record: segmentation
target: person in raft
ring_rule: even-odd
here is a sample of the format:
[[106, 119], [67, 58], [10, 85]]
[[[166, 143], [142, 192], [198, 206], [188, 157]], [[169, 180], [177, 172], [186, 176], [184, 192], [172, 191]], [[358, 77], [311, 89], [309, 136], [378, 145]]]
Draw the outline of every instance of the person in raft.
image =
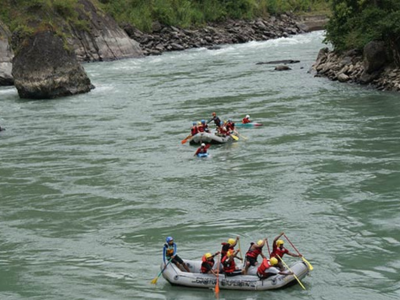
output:
[[230, 250], [234, 250], [234, 248], [236, 245], [239, 239], [239, 236], [237, 236], [236, 239], [230, 238], [227, 243], [223, 242], [222, 244], [221, 242], [222, 247], [221, 252], [221, 260], [226, 256], [228, 251]]
[[274, 257], [271, 257], [269, 261], [261, 252], [261, 256], [263, 257], [263, 260], [257, 270], [257, 275], [261, 281], [267, 278], [278, 274], [283, 275], [293, 275], [293, 272], [287, 271], [281, 271], [277, 268], [275, 267], [278, 263], [278, 259]]
[[248, 269], [251, 266], [255, 266], [258, 264], [257, 259], [260, 254], [262, 254], [262, 249], [265, 244], [267, 239], [266, 238], [262, 240], [260, 240], [256, 243], [252, 242], [245, 256], [246, 260], [246, 264], [245, 268], [246, 274]]
[[190, 272], [189, 268], [185, 262], [176, 254], [177, 248], [176, 244], [174, 242], [173, 237], [170, 236], [166, 238], [166, 243], [164, 244], [163, 251], [163, 260], [166, 265], [166, 262], [171, 260], [171, 262], [175, 264], [180, 270], [184, 272], [185, 271]]
[[194, 155], [195, 156], [197, 156], [199, 154], [203, 154], [207, 153], [207, 149], [212, 145], [210, 144], [205, 145], [203, 142], [200, 147], [197, 150]]
[[236, 250], [229, 249], [227, 253], [222, 259], [221, 261], [223, 266], [223, 270], [225, 274], [225, 276], [232, 276], [245, 275], [245, 271], [244, 269], [240, 269], [236, 266], [235, 262], [235, 258], [241, 259], [237, 256], [237, 252], [238, 254], [239, 250], [234, 251]]
[[247, 115], [242, 119], [242, 123], [245, 124], [253, 122], [252, 121], [251, 122], [250, 117], [251, 116]]
[[221, 126], [222, 124], [221, 120], [220, 119], [216, 114], [214, 111], [212, 114], [212, 118], [206, 122], [209, 123], [212, 121], [214, 121], [215, 124], [217, 128]]
[[213, 270], [214, 264], [215, 264], [214, 257], [221, 253], [220, 252], [216, 252], [213, 256], [211, 253], [206, 253], [202, 258], [201, 273], [206, 274], [212, 274], [217, 275], [217, 271], [215, 270]]
[[283, 258], [283, 254], [287, 254], [293, 257], [301, 257], [300, 253], [299, 255], [291, 252], [288, 249], [284, 248], [284, 241], [279, 238], [284, 234], [283, 232], [273, 240], [273, 248], [270, 256], [271, 258], [274, 257], [278, 259], [278, 262], [277, 267], [281, 270], [285, 270], [284, 266], [280, 258]]

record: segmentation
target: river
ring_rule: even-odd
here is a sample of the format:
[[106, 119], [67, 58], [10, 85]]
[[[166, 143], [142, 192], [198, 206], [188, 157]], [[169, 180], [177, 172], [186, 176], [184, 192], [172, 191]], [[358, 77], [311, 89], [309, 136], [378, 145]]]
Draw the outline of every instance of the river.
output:
[[[302, 281], [306, 290], [297, 285], [277, 291], [220, 291], [220, 299], [234, 300], [273, 299], [375, 300], [398, 299], [400, 295], [400, 106], [399, 95], [313, 77], [308, 71], [322, 46], [323, 32], [314, 32], [282, 39], [224, 46], [219, 50], [196, 49], [137, 59], [88, 64], [84, 67], [96, 88], [87, 94], [52, 100], [20, 100], [14, 87], [0, 87], [0, 125], [8, 129], [0, 134], [0, 300], [76, 300], [174, 299], [191, 300], [215, 299], [214, 293], [210, 290], [172, 287], [161, 276], [155, 286], [149, 283], [158, 275], [165, 238], [173, 235], [181, 258], [200, 259], [203, 254], [220, 250], [220, 243], [240, 235], [241, 250], [245, 251], [251, 242], [268, 236], [269, 244], [281, 231], [285, 233], [296, 248], [312, 263], [314, 270]], [[234, 143], [210, 148], [211, 158], [203, 159], [193, 157], [196, 147], [180, 143], [189, 133], [192, 122], [210, 118], [213, 110], [223, 119], [231, 118], [237, 122], [247, 114], [265, 126], [240, 129], [240, 140]], [[273, 65], [255, 63], [295, 58], [301, 62], [291, 65], [292, 71], [276, 72]], [[293, 263], [298, 259], [287, 256], [287, 263]], [[284, 246], [295, 252], [287, 241]]]

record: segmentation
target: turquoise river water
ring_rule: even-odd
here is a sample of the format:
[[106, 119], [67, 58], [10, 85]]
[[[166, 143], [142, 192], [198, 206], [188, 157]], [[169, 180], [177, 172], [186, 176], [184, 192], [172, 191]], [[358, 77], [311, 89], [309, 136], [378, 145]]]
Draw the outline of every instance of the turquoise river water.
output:
[[[308, 71], [322, 46], [323, 31], [283, 39], [224, 46], [219, 50], [198, 49], [166, 53], [160, 56], [83, 65], [96, 88], [88, 94], [52, 100], [20, 100], [14, 87], [0, 88], [0, 125], [8, 129], [0, 135], [0, 300], [34, 299], [39, 300], [125, 300], [129, 299], [192, 300], [216, 299], [212, 290], [173, 287], [161, 277], [155, 286], [149, 283], [158, 275], [165, 236], [173, 235], [181, 258], [198, 259], [206, 252], [219, 251], [221, 242], [240, 235], [241, 248], [246, 250], [250, 242], [268, 237], [270, 243], [279, 232], [284, 232], [315, 269], [303, 281], [306, 291], [298, 285], [275, 291], [221, 291], [218, 298], [227, 300], [280, 299], [346, 299], [383, 300], [400, 298], [400, 101], [399, 95], [313, 77]], [[210, 118], [213, 111], [223, 118], [238, 121], [247, 114], [265, 126], [238, 130], [242, 135], [236, 143], [210, 147], [211, 158], [203, 159], [193, 157], [196, 147], [180, 143], [188, 135], [192, 122]], [[291, 65], [292, 71], [275, 72], [272, 65], [255, 63], [295, 58], [301, 63]], [[296, 262], [296, 258], [286, 257], [288, 263]]]

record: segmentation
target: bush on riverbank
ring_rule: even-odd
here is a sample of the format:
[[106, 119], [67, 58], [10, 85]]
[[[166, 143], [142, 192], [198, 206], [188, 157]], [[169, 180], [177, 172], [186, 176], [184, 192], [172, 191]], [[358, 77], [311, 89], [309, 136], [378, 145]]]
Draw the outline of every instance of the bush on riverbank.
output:
[[327, 26], [327, 30], [326, 41], [331, 42], [336, 50], [340, 52], [350, 49], [357, 49], [361, 50], [368, 42], [375, 40], [383, 40], [388, 47], [392, 51], [391, 55], [394, 61], [400, 66], [400, 1], [396, 0], [373, 1], [373, 0], [358, 1], [344, 0], [332, 0], [332, 16]]
[[254, 19], [258, 17], [267, 17], [289, 11], [296, 12], [306, 12], [318, 10], [328, 11], [328, 0], [293, 0], [289, 1], [285, 0], [217, 0], [96, 0], [102, 3], [102, 8], [108, 12], [120, 23], [129, 23], [134, 25], [141, 30], [147, 32], [151, 32], [153, 22], [157, 21], [165, 25], [171, 25], [183, 28], [195, 27], [209, 22], [219, 22], [229, 18], [236, 19]]

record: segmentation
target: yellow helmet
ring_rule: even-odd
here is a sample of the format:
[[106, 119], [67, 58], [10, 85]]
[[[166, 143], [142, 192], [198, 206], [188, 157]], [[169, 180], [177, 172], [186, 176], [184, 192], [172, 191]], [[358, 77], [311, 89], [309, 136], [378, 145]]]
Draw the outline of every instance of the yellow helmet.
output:
[[263, 240], [259, 240], [257, 243], [258, 246], [261, 246], [263, 244]]
[[284, 241], [282, 240], [278, 240], [276, 243], [277, 246], [279, 247], [279, 246], [284, 244]]
[[275, 265], [278, 264], [278, 259], [274, 257], [270, 258], [270, 263], [271, 265]]
[[201, 125], [201, 122], [200, 121], [196, 124]]
[[230, 257], [234, 255], [234, 251], [231, 249], [227, 252], [227, 256]]
[[235, 244], [236, 240], [231, 238], [227, 240], [229, 241], [228, 242], [231, 246]]
[[212, 254], [210, 253], [206, 253], [205, 256], [206, 260], [207, 259], [212, 257]]

